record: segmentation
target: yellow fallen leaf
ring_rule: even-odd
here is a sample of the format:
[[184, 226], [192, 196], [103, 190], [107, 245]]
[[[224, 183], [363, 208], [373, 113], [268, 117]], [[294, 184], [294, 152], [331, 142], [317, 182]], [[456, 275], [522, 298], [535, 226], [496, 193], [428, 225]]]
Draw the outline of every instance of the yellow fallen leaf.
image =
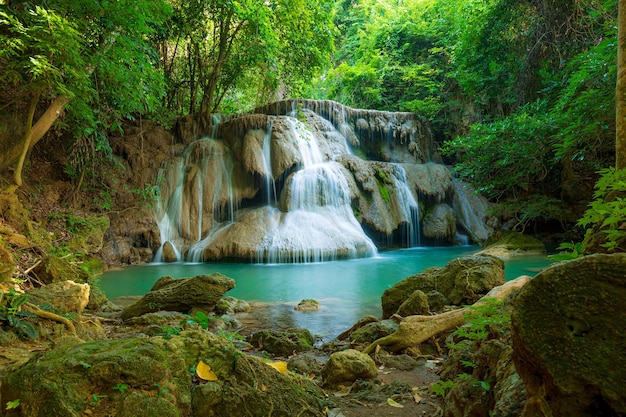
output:
[[207, 364], [202, 361], [200, 361], [196, 367], [196, 372], [197, 376], [204, 380], [209, 381], [217, 381], [218, 379], [217, 375], [212, 371], [210, 365]]
[[390, 398], [387, 399], [387, 404], [393, 407], [399, 408], [403, 408], [404, 406], [401, 404]]
[[423, 399], [423, 398], [419, 393], [415, 392], [413, 394], [413, 398], [416, 403], [420, 403]]
[[287, 362], [282, 361], [279, 361], [275, 362], [267, 362], [267, 364], [277, 370], [283, 374], [287, 374]]

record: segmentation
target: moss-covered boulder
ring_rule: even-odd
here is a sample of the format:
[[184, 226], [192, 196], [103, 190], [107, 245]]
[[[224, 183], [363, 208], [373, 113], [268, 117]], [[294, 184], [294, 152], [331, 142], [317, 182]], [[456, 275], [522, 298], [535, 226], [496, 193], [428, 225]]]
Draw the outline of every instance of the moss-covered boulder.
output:
[[541, 255], [547, 252], [544, 244], [539, 240], [531, 236], [511, 231], [494, 236], [485, 243], [484, 248], [477, 254], [494, 256], [505, 259], [518, 256]]
[[16, 270], [16, 264], [10, 251], [8, 251], [5, 245], [0, 240], [0, 283], [6, 283], [10, 282], [14, 271]]
[[90, 289], [89, 285], [85, 283], [82, 284], [69, 280], [61, 282], [55, 282], [45, 286], [35, 288], [28, 293], [30, 302], [39, 306], [49, 305], [58, 310], [64, 313], [80, 313], [85, 309], [89, 302]]
[[281, 330], [261, 330], [253, 333], [246, 339], [250, 344], [256, 348], [264, 350], [273, 355], [286, 357], [291, 355], [295, 352], [302, 352], [312, 350], [313, 348], [314, 339], [309, 330], [301, 328]]
[[439, 291], [452, 305], [468, 305], [472, 304], [494, 287], [504, 283], [504, 263], [496, 257], [474, 255], [455, 259], [451, 261], [442, 268], [437, 267], [429, 268], [418, 274], [406, 278], [385, 291], [381, 297], [383, 312], [383, 318], [387, 318], [396, 313], [402, 304], [406, 302], [416, 290], [426, 293], [433, 291]]
[[378, 373], [376, 364], [368, 355], [354, 349], [347, 349], [347, 350], [336, 352], [330, 355], [329, 359], [322, 369], [322, 376], [324, 385], [331, 387], [337, 387], [345, 384], [350, 385], [355, 381], [359, 379], [372, 379], [377, 377]]
[[626, 303], [626, 254], [594, 255], [553, 265], [545, 269], [521, 289], [515, 301], [512, 317], [514, 359], [516, 367], [526, 386], [529, 396], [523, 416], [609, 416], [626, 415], [626, 368], [623, 364], [626, 341], [626, 325], [623, 308]]
[[103, 238], [110, 225], [110, 219], [106, 216], [90, 216], [83, 219], [76, 219], [70, 226], [72, 233], [72, 238], [69, 242], [69, 246], [74, 252], [78, 253], [93, 254], [101, 250], [103, 246]]
[[427, 295], [421, 290], [416, 290], [401, 304], [396, 313], [402, 317], [410, 315], [423, 315], [428, 314], [430, 308]]
[[[0, 400], [3, 405], [19, 399], [19, 406], [11, 410], [1, 409], [0, 415], [9, 416], [49, 417], [116, 416], [120, 417], [207, 416], [237, 417], [252, 416], [264, 417], [269, 415], [319, 417], [324, 416], [321, 390], [306, 378], [291, 374], [285, 375], [256, 358], [243, 354], [229, 342], [207, 331], [185, 331], [168, 339], [160, 337], [97, 341], [64, 347], [58, 347], [36, 356], [26, 363], [4, 372], [0, 387]], [[194, 371], [201, 361], [210, 367], [215, 379], [207, 382], [197, 377]]]
[[136, 302], [123, 310], [121, 316], [124, 320], [144, 314], [159, 311], [176, 311], [187, 313], [197, 309], [207, 312], [212, 311], [225, 292], [235, 287], [234, 280], [218, 273], [207, 275], [200, 275], [190, 278], [175, 279], [169, 276], [165, 276], [159, 279], [148, 293]]
[[6, 412], [5, 416], [60, 417], [78, 417], [89, 414], [96, 415], [118, 415], [126, 408], [125, 403], [144, 404], [140, 412], [150, 409], [154, 409], [154, 414], [140, 414], [146, 416], [185, 416], [190, 410], [191, 378], [182, 359], [147, 339], [132, 338], [120, 340], [103, 340], [53, 349], [36, 356], [20, 368], [6, 374], [2, 379], [0, 390], [2, 404], [19, 399], [20, 407]]

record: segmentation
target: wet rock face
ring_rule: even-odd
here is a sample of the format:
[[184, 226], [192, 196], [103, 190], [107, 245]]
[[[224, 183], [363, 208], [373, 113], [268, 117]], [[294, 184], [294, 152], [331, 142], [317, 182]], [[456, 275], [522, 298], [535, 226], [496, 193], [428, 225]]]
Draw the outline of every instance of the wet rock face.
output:
[[626, 254], [602, 255], [598, 254], [556, 264], [545, 269], [521, 290], [516, 299], [512, 316], [513, 356], [516, 367], [528, 391], [528, 399], [523, 416], [614, 416], [626, 414], [626, 369], [623, 365], [624, 349], [626, 345], [626, 326], [623, 309], [626, 304]]
[[[418, 274], [404, 279], [385, 291], [381, 297], [383, 312], [383, 318], [387, 318], [399, 312], [400, 307], [418, 290], [424, 293], [436, 291], [442, 295], [445, 300], [453, 305], [467, 305], [472, 304], [494, 287], [504, 284], [504, 264], [500, 259], [489, 256], [479, 256], [475, 255], [456, 259], [448, 263], [442, 268], [435, 267], [427, 269]], [[440, 299], [439, 295], [432, 293], [433, 301]]]

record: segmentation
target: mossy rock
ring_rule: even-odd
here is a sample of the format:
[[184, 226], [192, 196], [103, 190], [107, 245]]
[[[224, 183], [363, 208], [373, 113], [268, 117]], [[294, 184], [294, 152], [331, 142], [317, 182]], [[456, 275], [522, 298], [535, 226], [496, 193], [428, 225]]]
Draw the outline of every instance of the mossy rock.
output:
[[383, 312], [383, 318], [388, 318], [397, 313], [402, 304], [407, 301], [414, 292], [419, 290], [425, 293], [436, 291], [440, 293], [453, 305], [467, 305], [472, 304], [494, 287], [505, 283], [504, 264], [502, 260], [492, 256], [484, 256], [474, 255], [455, 259], [451, 261], [442, 268], [437, 267], [429, 268], [418, 274], [406, 278], [385, 291], [381, 297]]
[[421, 290], [416, 290], [401, 304], [396, 313], [402, 317], [412, 315], [425, 315], [429, 313], [430, 308], [427, 295]]
[[378, 322], [369, 323], [353, 331], [350, 335], [350, 341], [352, 345], [368, 345], [378, 339], [389, 335], [395, 332], [398, 328], [398, 323], [392, 320], [383, 320]]
[[527, 410], [531, 415], [590, 416], [611, 416], [626, 415], [626, 369], [623, 365], [624, 349], [626, 345], [626, 325], [623, 308], [626, 303], [626, 254], [598, 254], [558, 263], [546, 268], [520, 290], [514, 302], [512, 317], [512, 334], [515, 364], [528, 392]]
[[8, 251], [4, 244], [0, 240], [0, 283], [9, 283], [16, 268], [16, 264], [10, 251]]
[[73, 236], [68, 245], [73, 252], [78, 253], [92, 254], [102, 250], [104, 235], [110, 226], [110, 219], [106, 216], [90, 216], [73, 225], [72, 230]]
[[201, 310], [205, 312], [213, 311], [217, 303], [221, 299], [225, 292], [235, 287], [235, 281], [219, 273], [200, 275], [190, 278], [175, 279], [169, 276], [165, 276], [157, 280], [150, 291], [135, 303], [125, 308], [120, 315], [123, 320], [149, 313], [160, 311], [176, 311], [188, 313], [194, 310]]
[[[322, 417], [324, 413], [323, 392], [306, 378], [290, 374], [284, 375], [257, 358], [245, 355], [229, 342], [209, 332], [191, 329], [169, 339], [159, 337], [104, 340], [56, 348], [37, 355], [23, 365], [14, 365], [13, 369], [5, 371], [0, 384], [0, 398], [3, 404], [20, 399], [20, 406], [12, 410], [2, 410], [5, 416], [55, 417], [110, 416], [144, 416], [148, 417], [179, 416], [265, 417], [269, 415], [288, 416]], [[218, 380], [192, 384], [193, 371], [200, 361], [209, 365]]]
[[544, 243], [534, 237], [513, 231], [509, 231], [495, 236], [490, 239], [486, 242], [484, 248], [477, 254], [496, 256], [500, 258], [508, 258], [517, 256], [534, 255], [543, 254], [547, 253]]
[[[145, 339], [132, 338], [120, 340], [103, 340], [52, 349], [34, 357], [27, 363], [12, 372], [6, 372], [2, 380], [0, 391], [3, 404], [19, 399], [21, 404], [17, 409], [6, 412], [6, 416], [59, 417], [77, 417], [85, 415], [86, 410], [97, 413], [98, 408], [107, 409], [111, 416], [121, 411], [127, 399], [135, 397], [134, 403], [147, 403], [152, 398], [164, 398], [160, 405], [165, 414], [141, 414], [147, 416], [176, 416], [185, 415], [189, 412], [191, 400], [190, 396], [191, 380], [183, 360]], [[114, 389], [119, 384], [126, 384], [124, 392]]]
[[313, 349], [314, 338], [308, 329], [296, 328], [297, 329], [279, 330], [263, 330], [255, 332], [248, 337], [248, 342], [254, 346], [276, 356], [282, 356], [286, 357], [291, 355], [295, 352], [301, 352], [308, 351]]

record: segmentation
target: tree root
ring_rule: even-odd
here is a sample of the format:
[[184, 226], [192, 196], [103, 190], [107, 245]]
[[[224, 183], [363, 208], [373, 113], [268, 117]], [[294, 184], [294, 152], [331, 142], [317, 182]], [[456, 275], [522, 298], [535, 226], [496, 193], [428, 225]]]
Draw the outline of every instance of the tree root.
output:
[[[407, 348], [417, 346], [442, 332], [456, 328], [462, 325], [465, 321], [465, 316], [469, 309], [468, 307], [461, 308], [432, 316], [428, 316], [416, 315], [405, 317], [400, 323], [397, 331], [387, 336], [380, 338], [369, 345], [363, 352], [369, 354], [373, 352], [377, 346], [383, 346], [386, 350], [394, 352]], [[486, 299], [491, 299], [502, 300], [510, 293], [526, 284], [531, 278], [528, 276], [521, 276], [513, 280], [509, 281], [502, 285], [495, 287], [473, 305], [480, 305], [486, 303]]]
[[28, 308], [29, 311], [37, 316], [37, 317], [51, 320], [59, 322], [65, 325], [71, 332], [76, 333], [75, 325], [68, 319], [57, 314], [40, 309], [39, 307], [31, 303], [25, 303], [23, 306]]

